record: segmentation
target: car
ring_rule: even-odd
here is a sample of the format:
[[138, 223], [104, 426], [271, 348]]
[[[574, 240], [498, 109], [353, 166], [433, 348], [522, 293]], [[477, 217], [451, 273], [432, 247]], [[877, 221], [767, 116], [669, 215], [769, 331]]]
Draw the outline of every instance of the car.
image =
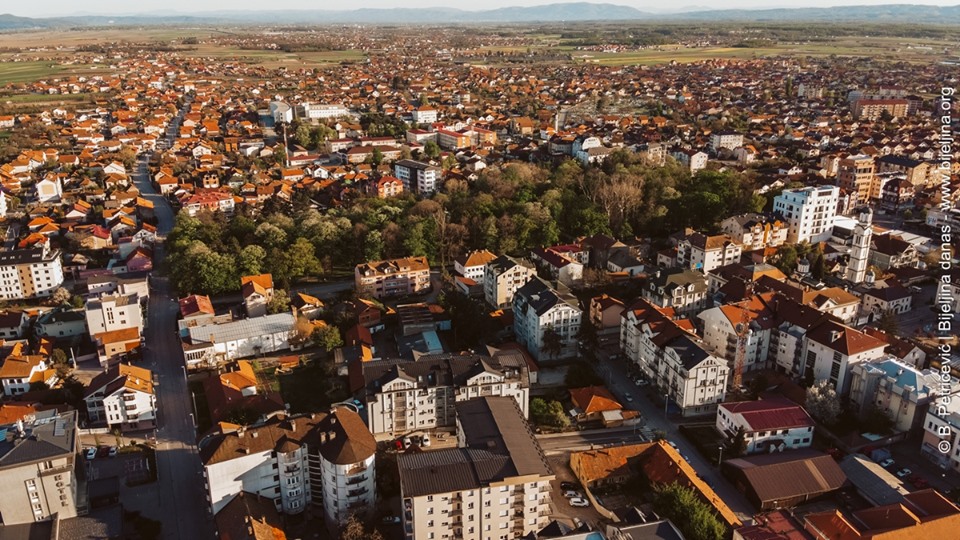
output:
[[636, 384], [637, 384], [638, 387], [643, 387], [649, 385], [649, 383], [647, 380], [641, 379], [642, 380], [638, 380]]
[[569, 505], [573, 507], [578, 507], [582, 508], [589, 507], [589, 503], [586, 499], [582, 498], [572, 498], [568, 500]]
[[431, 443], [431, 440], [429, 434], [424, 434], [421, 439], [420, 446], [425, 447], [429, 447]]
[[398, 451], [402, 450], [404, 449], [404, 445], [402, 440], [401, 439], [397, 439], [396, 441], [395, 439], [395, 446]]
[[566, 491], [579, 489], [580, 486], [578, 484], [571, 482], [564, 481], [559, 483], [562, 490]]
[[667, 440], [667, 442], [673, 449], [678, 450], [679, 450], [677, 445], [673, 441]]
[[573, 522], [576, 529], [583, 527], [584, 523], [582, 520], [576, 517], [573, 517]]
[[907, 477], [911, 475], [912, 471], [908, 468], [904, 468], [897, 471], [896, 474], [897, 477], [902, 479]]
[[384, 517], [381, 521], [383, 524], [390, 525], [400, 524], [402, 519], [398, 516], [393, 516], [389, 515]]
[[912, 485], [917, 489], [925, 489], [929, 487], [929, 483], [926, 479], [922, 478], [918, 478], [912, 482]]
[[97, 449], [97, 457], [103, 458], [108, 457], [110, 449], [110, 448], [106, 446], [102, 446]]
[[358, 411], [362, 410], [364, 409], [364, 405], [361, 401], [357, 399], [353, 399], [352, 402], [356, 407]]
[[110, 446], [108, 450], [108, 457], [113, 458], [117, 456], [118, 454], [118, 448], [115, 446]]
[[97, 448], [93, 447], [87, 449], [84, 453], [86, 459], [88, 460], [92, 460], [96, 458], [97, 454]]
[[577, 491], [571, 490], [563, 492], [563, 496], [568, 499], [578, 498], [582, 498], [583, 496], [582, 494]]
[[403, 448], [405, 449], [409, 448], [412, 444], [412, 439], [408, 436], [402, 439]]
[[628, 403], [632, 403], [633, 401], [633, 397], [629, 394], [625, 394], [624, 398]]
[[878, 463], [884, 468], [888, 468], [894, 465], [895, 461], [891, 458], [887, 458], [883, 460]]

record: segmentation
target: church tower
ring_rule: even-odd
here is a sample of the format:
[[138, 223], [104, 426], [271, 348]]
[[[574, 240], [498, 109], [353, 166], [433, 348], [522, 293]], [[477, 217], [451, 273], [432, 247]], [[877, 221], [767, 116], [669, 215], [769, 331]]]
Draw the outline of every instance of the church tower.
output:
[[851, 249], [845, 277], [849, 281], [855, 284], [864, 282], [868, 265], [868, 260], [872, 234], [872, 210], [867, 207], [863, 207], [857, 210], [858, 216], [858, 222], [853, 231], [853, 236]]

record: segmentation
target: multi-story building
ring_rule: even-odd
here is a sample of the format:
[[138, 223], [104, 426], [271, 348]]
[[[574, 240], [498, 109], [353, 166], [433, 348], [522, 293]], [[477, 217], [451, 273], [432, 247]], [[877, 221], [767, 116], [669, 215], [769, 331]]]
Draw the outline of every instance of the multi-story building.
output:
[[92, 380], [88, 386], [84, 401], [86, 406], [88, 419], [95, 423], [105, 422], [109, 428], [124, 431], [132, 431], [150, 429], [156, 427], [156, 398], [151, 370], [139, 367], [125, 364], [117, 364]]
[[728, 218], [721, 222], [721, 229], [745, 249], [754, 250], [779, 246], [787, 241], [788, 225], [776, 216], [756, 213], [749, 213]]
[[355, 284], [358, 295], [379, 299], [423, 293], [430, 289], [430, 268], [426, 257], [409, 257], [403, 258], [358, 264], [355, 269]]
[[47, 358], [41, 355], [23, 355], [23, 349], [27, 341], [17, 341], [10, 352], [0, 365], [0, 384], [4, 396], [11, 397], [28, 392], [33, 383], [44, 383], [51, 385], [57, 381], [57, 377], [52, 370]]
[[485, 264], [484, 275], [484, 296], [487, 303], [496, 308], [512, 308], [514, 296], [517, 290], [537, 275], [533, 264], [525, 260], [512, 258], [504, 254]]
[[300, 106], [303, 117], [309, 119], [325, 119], [350, 116], [350, 110], [341, 104], [312, 104], [304, 101]]
[[514, 399], [499, 397], [485, 397], [456, 404], [457, 448], [402, 454], [397, 459], [403, 505], [403, 526], [406, 540], [498, 540], [523, 537], [544, 527], [550, 520], [550, 482], [556, 477]]
[[679, 150], [672, 153], [672, 157], [687, 168], [691, 174], [695, 174], [702, 169], [706, 168], [708, 160], [708, 155], [702, 151], [692, 150]]
[[60, 250], [51, 250], [45, 242], [42, 247], [5, 251], [0, 252], [0, 299], [7, 300], [17, 300], [50, 296], [64, 281]]
[[728, 362], [707, 352], [705, 345], [694, 333], [693, 323], [686, 319], [678, 319], [675, 309], [659, 307], [646, 300], [637, 300], [625, 310], [621, 321], [620, 344], [627, 361], [634, 363], [667, 399], [676, 403], [684, 416], [712, 413], [726, 395], [729, 370]]
[[915, 186], [923, 186], [927, 184], [931, 169], [930, 164], [923, 161], [915, 160], [901, 155], [890, 154], [878, 158], [876, 161], [878, 165], [878, 173], [900, 173], [904, 174], [907, 181]]
[[765, 294], [751, 297], [742, 301], [704, 310], [697, 316], [703, 329], [702, 335], [706, 348], [717, 356], [724, 358], [734, 365], [739, 361], [743, 372], [767, 368], [771, 333], [776, 321], [767, 306], [774, 296], [773, 292]]
[[858, 221], [853, 230], [850, 254], [845, 274], [846, 279], [852, 283], [858, 284], [863, 282], [867, 271], [869, 254], [873, 229], [872, 224], [872, 210], [868, 207], [863, 207], [859, 210]]
[[889, 540], [909, 538], [947, 538], [955, 536], [960, 524], [960, 509], [948, 498], [934, 489], [925, 489], [903, 495], [900, 502], [857, 510], [847, 515], [836, 509], [810, 513], [803, 516], [804, 530], [812, 540]]
[[271, 274], [261, 274], [250, 276], [241, 276], [241, 297], [243, 298], [244, 308], [248, 317], [259, 317], [268, 314], [268, 306], [273, 299], [274, 291], [274, 286], [273, 279]]
[[108, 332], [132, 328], [143, 329], [142, 311], [138, 296], [134, 293], [129, 295], [110, 295], [88, 300], [85, 305], [85, 312], [88, 332], [91, 337]]
[[336, 407], [332, 412], [299, 416], [276, 415], [264, 423], [212, 436], [200, 449], [207, 499], [215, 515], [243, 491], [273, 502], [277, 510], [285, 514], [300, 514], [310, 505], [324, 513], [327, 523], [333, 526], [345, 522], [352, 514], [361, 514], [371, 510], [376, 499], [375, 466], [376, 442], [357, 413], [344, 407]]
[[945, 391], [928, 409], [923, 420], [923, 434], [921, 446], [921, 455], [936, 464], [943, 469], [949, 468], [955, 471], [960, 471], [960, 415], [960, 395], [956, 390], [957, 379], [951, 379], [953, 386]]
[[880, 119], [885, 112], [889, 114], [891, 118], [901, 118], [907, 115], [909, 101], [905, 99], [859, 99], [853, 102], [852, 110], [854, 118], [874, 121]]
[[730, 402], [720, 404], [717, 412], [716, 425], [717, 431], [733, 439], [742, 428], [746, 445], [745, 454], [768, 453], [792, 449], [809, 448], [812, 444], [815, 423], [802, 407], [786, 399], [765, 399], [756, 401]]
[[514, 350], [500, 350], [491, 357], [462, 354], [425, 355], [414, 361], [396, 359], [368, 361], [351, 365], [351, 373], [357, 372], [357, 380], [362, 380], [362, 386], [351, 388], [354, 393], [360, 395], [365, 404], [369, 430], [376, 435], [387, 434], [394, 436], [455, 425], [455, 403], [483, 396], [502, 396], [514, 398], [523, 414], [527, 415], [529, 396], [529, 372], [521, 352]]
[[400, 179], [403, 184], [404, 190], [425, 196], [433, 194], [438, 188], [438, 182], [441, 176], [441, 168], [425, 163], [407, 159], [403, 159], [395, 162], [393, 167], [395, 176]]
[[709, 145], [713, 151], [718, 152], [722, 149], [734, 150], [743, 146], [743, 135], [734, 131], [725, 130], [710, 134]]
[[445, 129], [437, 130], [437, 141], [439, 146], [446, 150], [453, 150], [470, 147], [471, 143], [471, 137], [467, 134], [461, 132]]
[[802, 376], [806, 376], [809, 371], [814, 382], [826, 380], [835, 388], [838, 395], [846, 397], [850, 389], [850, 370], [857, 364], [881, 358], [884, 354], [886, 343], [874, 337], [834, 321], [827, 321], [812, 328], [804, 334], [805, 352]]
[[782, 216], [788, 226], [787, 241], [794, 243], [807, 242], [816, 243], [828, 240], [831, 236], [837, 211], [837, 207], [840, 189], [835, 186], [819, 186], [785, 190], [774, 199], [774, 212]]
[[705, 273], [721, 266], [738, 262], [742, 253], [742, 247], [734, 241], [732, 237], [725, 234], [709, 236], [699, 233], [693, 233], [679, 241], [677, 248], [677, 261], [682, 268], [699, 271]]
[[4, 493], [0, 500], [0, 511], [4, 526], [8, 526], [76, 517], [78, 502], [86, 499], [86, 485], [77, 475], [77, 459], [80, 447], [77, 431], [77, 411], [68, 411], [60, 414], [44, 415], [38, 413], [32, 420], [20, 421], [15, 429], [9, 430], [5, 439], [0, 442], [0, 481], [4, 486]]
[[859, 204], [867, 204], [871, 199], [876, 178], [875, 164], [873, 156], [861, 154], [851, 156], [841, 159], [838, 163], [837, 183], [840, 188], [850, 193], [855, 193]]
[[707, 281], [703, 273], [684, 269], [673, 269], [671, 270], [659, 270], [650, 278], [647, 286], [643, 290], [643, 298], [661, 307], [674, 309], [680, 314], [696, 314], [707, 306]]
[[438, 117], [438, 113], [436, 109], [430, 106], [423, 105], [412, 111], [412, 119], [414, 124], [431, 124], [437, 122]]
[[874, 408], [881, 410], [892, 420], [894, 429], [899, 432], [908, 432], [920, 428], [929, 406], [936, 396], [940, 386], [938, 373], [930, 370], [919, 370], [892, 357], [877, 361], [861, 363], [851, 367], [850, 402], [856, 412], [862, 416], [867, 414]]
[[497, 256], [486, 250], [475, 250], [467, 253], [456, 258], [454, 262], [455, 270], [458, 275], [472, 280], [479, 285], [483, 285], [485, 281], [485, 270], [488, 263], [496, 259]]
[[572, 294], [554, 290], [545, 282], [538, 278], [534, 278], [517, 290], [513, 303], [514, 328], [517, 341], [526, 348], [533, 357], [539, 361], [552, 360], [568, 357], [576, 353], [577, 347], [576, 337], [580, 328], [582, 313], [578, 306], [578, 301]]

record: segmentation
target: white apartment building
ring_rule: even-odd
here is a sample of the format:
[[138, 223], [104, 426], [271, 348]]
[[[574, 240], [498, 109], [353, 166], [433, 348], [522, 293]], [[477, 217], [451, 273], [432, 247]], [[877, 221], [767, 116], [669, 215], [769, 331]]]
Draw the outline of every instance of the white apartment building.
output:
[[674, 308], [679, 314], [695, 314], [707, 307], [707, 293], [708, 287], [706, 278], [703, 273], [691, 270], [681, 269], [673, 269], [671, 270], [658, 270], [649, 280], [642, 293], [643, 298], [661, 307], [668, 308]]
[[500, 350], [491, 357], [465, 354], [444, 354], [423, 356], [414, 361], [395, 359], [363, 362], [349, 368], [362, 372], [363, 387], [350, 389], [355, 393], [360, 393], [364, 402], [369, 430], [376, 435], [396, 436], [455, 425], [455, 404], [478, 397], [489, 396], [513, 397], [525, 417], [528, 413], [529, 393], [529, 372], [521, 352], [514, 350]]
[[64, 281], [60, 250], [52, 250], [45, 246], [40, 248], [4, 251], [0, 253], [0, 300], [17, 300], [50, 296]]
[[851, 368], [850, 403], [860, 415], [865, 415], [874, 407], [886, 413], [893, 422], [893, 428], [899, 432], [908, 432], [921, 427], [927, 408], [935, 398], [940, 387], [939, 373], [932, 370], [919, 370], [891, 356], [878, 361], [860, 363]]
[[[706, 348], [714, 354], [729, 361], [732, 365], [739, 359], [742, 363], [743, 373], [767, 367], [771, 330], [775, 324], [773, 314], [767, 310], [764, 298], [752, 297], [741, 302], [728, 304], [705, 310], [697, 315], [703, 329], [703, 341]], [[742, 340], [743, 349], [742, 358], [737, 352]], [[773, 294], [767, 293], [765, 297], [770, 298]]]
[[341, 104], [320, 104], [302, 103], [300, 107], [304, 118], [313, 119], [326, 119], [346, 116], [350, 116], [350, 110]]
[[131, 430], [151, 429], [156, 426], [156, 399], [151, 370], [125, 364], [117, 364], [108, 371], [97, 376], [89, 385], [84, 399], [89, 421], [96, 423], [105, 422], [110, 429]]
[[[577, 335], [581, 325], [582, 312], [579, 308], [577, 299], [569, 293], [563, 293], [553, 290], [545, 281], [535, 277], [517, 291], [513, 301], [514, 329], [517, 341], [527, 348], [528, 352], [538, 361], [553, 360], [568, 357], [575, 354], [577, 350]], [[560, 337], [560, 349], [551, 352], [549, 340], [544, 338], [550, 330]]]
[[428, 196], [437, 191], [442, 172], [440, 168], [426, 163], [407, 159], [404, 159], [394, 162], [394, 175], [403, 183], [404, 191], [409, 191], [424, 196]]
[[550, 521], [550, 482], [555, 476], [543, 452], [514, 400], [498, 397], [487, 397], [459, 403], [456, 407], [458, 447], [432, 451], [402, 454], [398, 456], [403, 514], [403, 528], [406, 540], [499, 540], [519, 538], [545, 527]]
[[131, 328], [143, 329], [143, 323], [141, 307], [138, 296], [134, 294], [128, 295], [110, 295], [89, 299], [85, 305], [85, 312], [88, 332], [91, 337], [107, 332]]
[[694, 233], [678, 241], [677, 256], [678, 264], [683, 268], [707, 273], [721, 266], [739, 262], [742, 252], [742, 247], [730, 236], [725, 234], [709, 236], [699, 233]]
[[290, 417], [279, 414], [264, 423], [213, 436], [200, 449], [207, 498], [214, 515], [242, 492], [246, 491], [272, 501], [278, 511], [287, 514], [300, 514], [310, 505], [322, 511], [330, 524], [344, 523], [352, 514], [361, 514], [371, 510], [376, 499], [375, 468], [376, 442], [357, 413], [344, 407], [339, 407], [329, 413]]
[[847, 396], [850, 390], [850, 370], [857, 364], [878, 359], [884, 356], [885, 343], [880, 340], [855, 329], [833, 321], [827, 321], [812, 328], [804, 335], [805, 349], [803, 377], [811, 369], [814, 382], [826, 380], [835, 388], [838, 395]]
[[431, 124], [437, 122], [438, 118], [438, 113], [436, 109], [432, 107], [424, 105], [412, 111], [412, 119], [414, 124]]
[[669, 400], [678, 406], [684, 416], [712, 413], [718, 404], [723, 401], [726, 393], [729, 369], [728, 362], [707, 352], [704, 343], [695, 335], [692, 323], [685, 319], [676, 319], [676, 310], [659, 307], [646, 300], [641, 299], [636, 301], [624, 311], [621, 321], [620, 338], [621, 349], [628, 361], [634, 363], [651, 383]]
[[484, 276], [484, 296], [487, 303], [496, 308], [512, 308], [514, 296], [517, 290], [536, 276], [536, 272], [532, 264], [524, 260], [519, 260], [505, 255], [501, 255], [485, 265]]
[[730, 217], [721, 222], [721, 228], [723, 232], [731, 236], [735, 242], [742, 245], [744, 249], [751, 250], [780, 246], [787, 241], [788, 225], [776, 216], [752, 213]]
[[802, 407], [786, 399], [764, 399], [756, 401], [730, 402], [720, 404], [717, 411], [716, 424], [717, 431], [733, 439], [741, 428], [745, 436], [746, 454], [779, 452], [788, 449], [793, 450], [812, 446], [815, 424], [812, 419]]
[[785, 190], [774, 199], [774, 212], [782, 216], [788, 225], [787, 240], [792, 243], [799, 243], [805, 241], [812, 243], [827, 241], [831, 236], [837, 211], [839, 195], [839, 188], [835, 186], [819, 186]]
[[722, 149], [734, 150], [743, 146], [743, 135], [733, 131], [726, 130], [710, 134], [709, 146], [716, 152]]
[[456, 258], [454, 262], [455, 270], [458, 275], [473, 281], [478, 285], [483, 286], [485, 278], [486, 265], [498, 257], [487, 250], [475, 250], [467, 253]]
[[9, 430], [8, 436], [12, 439], [0, 445], [0, 481], [4, 487], [3, 495], [0, 499], [0, 511], [4, 526], [9, 526], [76, 517], [78, 494], [86, 490], [86, 484], [76, 476], [76, 462], [80, 449], [77, 433], [77, 414], [74, 410], [58, 414], [49, 412], [37, 413], [19, 422], [16, 428]]
[[[953, 393], [940, 398], [930, 405], [923, 421], [923, 436], [921, 446], [921, 455], [944, 469], [949, 468], [955, 471], [960, 471], [960, 395]], [[958, 382], [954, 378], [953, 383]], [[951, 388], [956, 389], [955, 385]]]
[[377, 261], [359, 264], [355, 268], [355, 285], [358, 295], [379, 299], [423, 293], [430, 289], [430, 266], [426, 257], [406, 257], [406, 258]]

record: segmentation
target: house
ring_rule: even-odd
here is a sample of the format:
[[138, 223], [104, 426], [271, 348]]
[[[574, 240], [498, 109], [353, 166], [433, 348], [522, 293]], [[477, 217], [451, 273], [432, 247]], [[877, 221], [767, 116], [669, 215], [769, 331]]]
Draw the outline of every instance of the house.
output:
[[513, 301], [517, 290], [535, 277], [536, 273], [533, 264], [526, 260], [513, 258], [506, 255], [502, 255], [486, 263], [484, 270], [484, 297], [488, 304], [496, 308], [509, 308], [513, 306]]
[[454, 404], [486, 395], [504, 396], [514, 399], [523, 416], [528, 414], [530, 384], [525, 360], [518, 350], [500, 350], [489, 356], [470, 354], [443, 354], [422, 356], [414, 361], [398, 359], [374, 360], [354, 363], [349, 366], [349, 377], [352, 393], [359, 396], [366, 407], [366, 416], [370, 431], [376, 435], [385, 434], [396, 436], [416, 431], [455, 426], [456, 422]]
[[430, 268], [426, 257], [409, 257], [405, 258], [370, 262], [358, 264], [355, 268], [355, 284], [358, 295], [371, 297], [377, 299], [412, 295], [426, 292], [431, 288], [430, 273]]
[[126, 364], [117, 364], [95, 378], [89, 383], [84, 398], [88, 419], [94, 423], [105, 423], [110, 428], [125, 432], [155, 429], [157, 416], [156, 398], [152, 372], [148, 369]]
[[345, 407], [337, 407], [330, 412], [298, 416], [275, 415], [266, 422], [213, 435], [199, 452], [203, 464], [205, 488], [214, 516], [242, 493], [250, 493], [272, 503], [277, 511], [289, 515], [301, 514], [311, 505], [322, 510], [327, 523], [341, 525], [352, 514], [372, 511], [376, 496], [376, 442], [357, 413]]
[[710, 236], [699, 233], [693, 233], [680, 240], [677, 247], [678, 251], [677, 262], [683, 268], [707, 273], [719, 267], [738, 262], [743, 249], [728, 235], [716, 235]]
[[813, 327], [804, 335], [805, 351], [801, 374], [818, 382], [826, 379], [836, 390], [838, 395], [846, 397], [850, 389], [850, 371], [854, 365], [883, 357], [886, 344], [882, 341], [857, 330], [834, 321], [827, 321]]
[[407, 452], [397, 456], [400, 485], [400, 496], [406, 511], [402, 513], [403, 527], [411, 540], [428, 540], [462, 530], [462, 538], [481, 538], [479, 533], [470, 533], [470, 527], [490, 527], [490, 531], [507, 531], [511, 538], [518, 538], [540, 530], [549, 522], [551, 481], [555, 479], [553, 471], [516, 402], [510, 398], [488, 396], [455, 404], [457, 447], [423, 452]]
[[707, 306], [707, 282], [703, 273], [687, 269], [671, 269], [669, 270], [658, 270], [649, 278], [647, 287], [643, 289], [643, 298], [661, 307], [667, 307], [674, 308], [679, 314], [696, 314]]
[[35, 331], [37, 336], [58, 339], [69, 338], [88, 334], [86, 314], [84, 310], [72, 310], [54, 309], [43, 314], [38, 317], [35, 324]]
[[910, 267], [916, 267], [919, 262], [919, 253], [916, 247], [899, 235], [887, 233], [872, 235], [868, 263], [885, 271], [893, 268]]
[[691, 174], [695, 174], [702, 169], [706, 168], [708, 160], [708, 155], [702, 151], [690, 150], [681, 150], [673, 152], [671, 154], [674, 159], [689, 170]]
[[582, 281], [583, 271], [583, 264], [562, 251], [549, 248], [536, 248], [531, 251], [531, 260], [541, 271], [546, 276], [561, 283], [566, 286], [571, 287], [575, 286]]
[[915, 432], [920, 429], [927, 411], [938, 395], [942, 393], [938, 372], [929, 369], [921, 370], [892, 358], [884, 359], [856, 364], [850, 370], [850, 388], [849, 403], [862, 419], [874, 410], [880, 410], [890, 418], [896, 432]]
[[273, 413], [285, 411], [285, 404], [277, 392], [262, 392], [260, 383], [251, 363], [245, 360], [240, 360], [235, 363], [235, 368], [207, 378], [203, 380], [204, 391], [212, 423], [229, 422], [232, 415], [240, 413], [256, 416], [256, 422], [265, 421]]
[[731, 237], [733, 241], [748, 250], [756, 250], [768, 247], [778, 247], [787, 241], [788, 226], [785, 222], [774, 215], [751, 213], [731, 217], [722, 221], [720, 225], [723, 232]]
[[[828, 454], [809, 449], [802, 449], [787, 452], [736, 458], [724, 461], [721, 470], [758, 510], [768, 510], [795, 506], [835, 492], [841, 488], [846, 481], [846, 476], [832, 457]], [[788, 483], [782, 480], [789, 478]]]
[[801, 448], [809, 448], [813, 443], [814, 422], [802, 407], [786, 399], [779, 398], [754, 401], [728, 402], [719, 405], [716, 420], [717, 430], [729, 439], [734, 439], [742, 429], [746, 444], [745, 454], [781, 452], [786, 449], [793, 450]]
[[571, 401], [575, 408], [578, 423], [596, 422], [606, 427], [622, 425], [624, 417], [623, 407], [605, 387], [599, 386], [591, 386], [582, 388], [573, 388], [569, 390]]
[[894, 280], [888, 281], [878, 281], [864, 291], [861, 300], [861, 317], [867, 317], [872, 321], [878, 320], [885, 314], [901, 315], [909, 312], [912, 308], [912, 296], [909, 290]]
[[215, 521], [219, 540], [286, 540], [282, 519], [273, 502], [248, 492], [241, 492], [222, 508], [215, 516]]
[[49, 386], [55, 383], [59, 379], [46, 358], [39, 355], [23, 355], [24, 342], [17, 342], [0, 367], [0, 383], [4, 396], [10, 397], [27, 392], [31, 389], [31, 385], [43, 383]]
[[318, 319], [322, 313], [324, 308], [324, 303], [319, 299], [313, 296], [301, 292], [295, 293], [291, 299], [291, 306], [296, 309], [298, 314], [310, 320]]
[[476, 250], [465, 253], [454, 260], [454, 268], [456, 273], [455, 282], [459, 289], [466, 294], [473, 296], [482, 294], [484, 289], [485, 269], [487, 264], [496, 259], [496, 255], [486, 250]]
[[624, 303], [618, 299], [617, 299], [604, 294], [590, 299], [589, 310], [590, 321], [600, 336], [615, 335], [619, 335], [621, 318], [625, 308]]
[[0, 340], [6, 340], [19, 339], [24, 337], [29, 327], [29, 319], [26, 313], [22, 311], [0, 311]]
[[139, 329], [135, 326], [93, 334], [92, 338], [97, 348], [99, 361], [102, 367], [106, 367], [117, 362], [131, 359], [131, 355], [138, 354], [138, 350], [142, 345], [143, 340]]
[[811, 513], [803, 516], [804, 530], [812, 536], [814, 540], [834, 540], [839, 538], [854, 540], [909, 538], [949, 538], [954, 536], [960, 524], [960, 509], [949, 499], [933, 489], [926, 489], [904, 495], [902, 502], [857, 510], [847, 515], [837, 509]]
[[212, 366], [222, 362], [269, 353], [290, 350], [289, 337], [296, 321], [290, 312], [232, 321], [214, 321], [193, 326], [186, 329], [185, 341], [182, 343], [186, 365], [191, 368], [202, 365]]
[[382, 176], [376, 183], [376, 195], [380, 198], [390, 198], [402, 194], [405, 189], [401, 180], [392, 176]]
[[259, 317], [267, 314], [268, 306], [273, 299], [274, 291], [273, 279], [271, 274], [262, 274], [253, 276], [245, 276], [241, 277], [241, 293], [244, 303], [244, 307], [248, 317]]
[[178, 300], [180, 315], [178, 322], [178, 326], [180, 330], [190, 326], [194, 326], [198, 324], [205, 324], [212, 321], [215, 315], [215, 311], [209, 297], [205, 295], [191, 295]]
[[36, 198], [39, 203], [59, 202], [63, 195], [63, 189], [61, 179], [57, 176], [48, 176], [35, 183], [34, 187], [36, 194]]
[[718, 152], [722, 149], [734, 150], [743, 146], [743, 135], [734, 131], [725, 130], [712, 133], [710, 134], [709, 143], [710, 148], [715, 152]]
[[97, 298], [90, 298], [84, 306], [88, 332], [91, 337], [101, 333], [130, 328], [143, 329], [143, 323], [142, 312], [139, 298], [136, 294], [107, 295]]
[[514, 329], [517, 340], [539, 362], [568, 357], [574, 354], [577, 349], [576, 337], [579, 332], [582, 314], [576, 298], [568, 292], [554, 290], [545, 282], [539, 278], [533, 278], [517, 290], [513, 300]]

